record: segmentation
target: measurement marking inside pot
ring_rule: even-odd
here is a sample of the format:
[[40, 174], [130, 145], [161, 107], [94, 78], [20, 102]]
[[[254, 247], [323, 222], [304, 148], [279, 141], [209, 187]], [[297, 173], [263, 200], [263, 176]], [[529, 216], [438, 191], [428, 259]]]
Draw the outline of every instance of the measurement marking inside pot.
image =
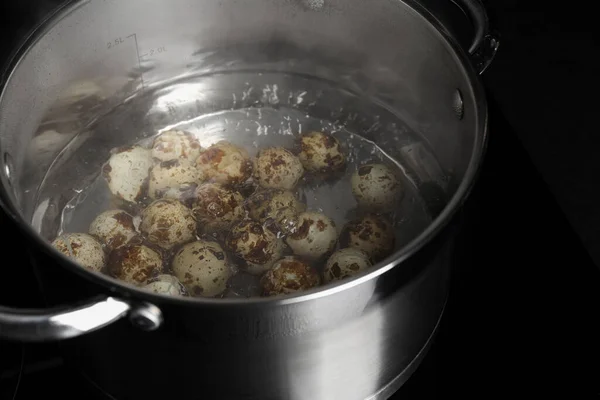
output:
[[145, 87], [143, 75], [143, 70], [141, 65], [142, 61], [140, 55], [137, 37], [137, 35], [138, 34], [134, 33], [126, 37], [129, 38], [133, 38], [134, 40], [138, 62], [138, 67], [140, 71], [140, 77], [142, 89], [143, 92], [145, 88]]

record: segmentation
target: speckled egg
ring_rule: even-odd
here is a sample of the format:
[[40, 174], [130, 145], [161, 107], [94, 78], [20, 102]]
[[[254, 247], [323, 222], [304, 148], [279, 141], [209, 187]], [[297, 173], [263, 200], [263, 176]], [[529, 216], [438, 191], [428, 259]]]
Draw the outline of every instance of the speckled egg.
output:
[[392, 225], [384, 218], [374, 215], [367, 215], [362, 218], [348, 222], [343, 229], [340, 238], [340, 244], [344, 247], [352, 247], [363, 251], [369, 255], [375, 263], [384, 259], [394, 251], [395, 241], [395, 235]]
[[300, 152], [298, 156], [305, 170], [314, 173], [322, 173], [326, 174], [343, 169], [345, 165], [346, 159], [344, 154], [337, 139], [331, 135], [320, 132], [311, 132], [303, 135], [300, 139]]
[[352, 276], [372, 266], [372, 264], [367, 253], [355, 248], [346, 248], [337, 251], [331, 255], [326, 264], [324, 270], [324, 281], [329, 282], [337, 280], [341, 280]]
[[197, 185], [205, 180], [204, 174], [200, 171], [191, 163], [185, 160], [172, 160], [162, 162], [157, 164], [150, 170], [148, 188], [148, 194], [150, 198], [155, 199], [164, 197], [168, 192], [173, 193], [177, 191], [183, 192], [191, 186]]
[[154, 293], [175, 296], [187, 296], [187, 291], [184, 285], [174, 276], [166, 274], [162, 274], [150, 279], [143, 288]]
[[263, 223], [271, 220], [276, 223], [277, 229], [287, 235], [296, 224], [296, 217], [306, 209], [306, 205], [298, 200], [295, 194], [288, 190], [278, 189], [267, 189], [256, 192], [247, 199], [245, 203], [245, 208], [250, 218]]
[[232, 224], [242, 219], [244, 216], [243, 204], [244, 200], [241, 194], [237, 191], [228, 189], [220, 185], [211, 183], [205, 183], [198, 187], [196, 190], [192, 204], [192, 210], [200, 228], [205, 233], [212, 233], [228, 229], [230, 228]]
[[191, 184], [189, 185], [183, 185], [179, 187], [175, 187], [169, 188], [163, 192], [161, 198], [166, 199], [172, 199], [177, 200], [186, 206], [186, 207], [191, 208], [195, 194], [196, 188], [199, 187], [195, 184]]
[[292, 189], [298, 184], [304, 173], [304, 169], [298, 157], [297, 157], [289, 151], [281, 147], [273, 147], [259, 151], [255, 161], [255, 175], [259, 185], [265, 188], [271, 188]]
[[83, 233], [73, 233], [69, 234], [64, 234], [58, 237], [52, 242], [52, 246], [78, 264], [92, 271], [99, 272], [105, 267], [106, 263], [105, 253], [100, 242], [90, 235]]
[[261, 274], [270, 268], [276, 260], [280, 259], [284, 249], [284, 242], [279, 238], [270, 230], [261, 223], [251, 220], [243, 220], [233, 226], [227, 237], [226, 243], [229, 249], [235, 254], [247, 262], [247, 271], [252, 274], [256, 275]]
[[359, 167], [357, 171], [353, 174], [351, 179], [352, 191], [358, 203], [362, 207], [376, 211], [387, 211], [393, 208], [401, 198], [403, 194], [403, 190], [401, 182], [390, 168], [382, 164], [367, 164]]
[[108, 250], [112, 250], [122, 246], [128, 243], [139, 235], [134, 224], [133, 217], [125, 211], [115, 209], [106, 211], [98, 215], [89, 226], [89, 234], [97, 238], [105, 245]]
[[244, 182], [251, 177], [253, 169], [253, 165], [246, 150], [227, 141], [221, 141], [203, 150], [200, 154], [196, 161], [197, 168], [205, 174], [208, 180], [217, 183], [225, 185], [238, 185]]
[[286, 257], [276, 262], [272, 269], [268, 270], [261, 279], [261, 284], [263, 291], [263, 296], [273, 296], [293, 293], [310, 289], [316, 287], [320, 284], [320, 278], [316, 270], [303, 261], [295, 257]]
[[172, 269], [174, 274], [183, 284], [192, 296], [212, 297], [222, 293], [226, 288], [227, 280], [231, 277], [232, 273], [227, 261], [226, 253], [218, 243], [209, 241], [197, 241], [184, 245], [175, 255], [172, 264]]
[[201, 152], [201, 146], [197, 139], [190, 133], [176, 130], [171, 130], [161, 133], [154, 141], [152, 151], [152, 157], [160, 161], [167, 161], [181, 159], [183, 159], [193, 163]]
[[110, 191], [119, 198], [129, 202], [136, 202], [142, 200], [146, 194], [146, 187], [150, 169], [153, 165], [150, 150], [138, 146], [134, 146], [115, 151], [103, 167], [103, 175], [107, 182]]
[[297, 218], [297, 225], [293, 233], [286, 238], [287, 243], [296, 255], [312, 259], [317, 259], [334, 249], [337, 239], [337, 232], [336, 227], [333, 221], [322, 213], [312, 211], [308, 211], [300, 214]]
[[146, 236], [148, 240], [164, 249], [170, 249], [176, 246], [190, 241], [195, 238], [196, 230], [196, 223], [190, 210], [177, 200], [171, 199], [161, 199], [153, 202], [147, 208], [143, 210], [141, 217], [140, 231]]
[[149, 279], [159, 275], [163, 272], [163, 262], [161, 254], [145, 245], [137, 245], [128, 245], [121, 247], [110, 253], [108, 264], [108, 271], [110, 275], [125, 282], [139, 286], [145, 285]]

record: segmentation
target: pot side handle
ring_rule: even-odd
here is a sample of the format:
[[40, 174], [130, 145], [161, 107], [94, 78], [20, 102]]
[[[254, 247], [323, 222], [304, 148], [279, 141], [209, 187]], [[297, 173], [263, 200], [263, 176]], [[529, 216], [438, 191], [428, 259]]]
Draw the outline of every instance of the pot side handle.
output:
[[127, 316], [134, 325], [143, 330], [150, 331], [157, 329], [163, 322], [162, 312], [155, 306], [148, 303], [131, 304], [130, 302], [112, 297], [103, 296], [92, 299], [75, 307], [71, 306], [41, 310], [35, 309], [23, 309], [4, 307], [0, 307], [0, 339], [7, 339], [25, 342], [39, 342], [66, 339], [76, 337], [102, 328]]
[[474, 28], [474, 36], [470, 45], [468, 51], [472, 58], [475, 68], [480, 75], [486, 70], [493, 60], [499, 47], [499, 34], [491, 29], [487, 12], [481, 0], [450, 0], [470, 18]]

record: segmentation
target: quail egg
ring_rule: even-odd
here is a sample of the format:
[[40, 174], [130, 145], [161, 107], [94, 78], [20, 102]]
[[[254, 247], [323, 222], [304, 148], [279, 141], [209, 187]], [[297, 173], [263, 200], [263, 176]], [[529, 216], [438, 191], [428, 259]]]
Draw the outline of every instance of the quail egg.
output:
[[174, 255], [172, 266], [173, 273], [183, 284], [191, 295], [206, 297], [211, 297], [222, 293], [226, 288], [226, 284], [232, 273], [227, 261], [226, 253], [218, 243], [209, 241], [196, 241], [185, 245]]
[[291, 189], [296, 186], [303, 175], [304, 169], [299, 159], [289, 151], [281, 147], [273, 147], [259, 151], [255, 163], [255, 175], [260, 185], [265, 188], [272, 188]]
[[284, 294], [288, 294], [309, 289], [320, 285], [320, 278], [316, 270], [301, 260], [295, 257], [286, 257], [276, 262], [272, 269], [268, 270], [261, 279], [261, 285], [263, 289], [263, 296], [274, 296]]
[[105, 245], [108, 250], [113, 250], [128, 243], [134, 238], [138, 237], [138, 233], [136, 230], [132, 216], [126, 212], [121, 210], [108, 210], [98, 215], [89, 226], [89, 234], [96, 237]]
[[182, 283], [174, 276], [166, 274], [161, 274], [147, 281], [146, 285], [143, 286], [143, 288], [150, 291], [158, 294], [162, 294], [174, 296], [187, 296], [187, 291]]
[[346, 248], [337, 251], [331, 255], [326, 264], [324, 270], [324, 282], [330, 282], [336, 280], [341, 280], [352, 276], [363, 270], [373, 266], [367, 254], [361, 250], [354, 248]]
[[110, 191], [117, 197], [129, 202], [136, 202], [142, 200], [145, 195], [145, 190], [150, 169], [153, 164], [150, 150], [137, 146], [133, 146], [114, 152], [103, 168], [103, 174], [108, 184]]
[[227, 245], [229, 249], [239, 257], [246, 261], [248, 272], [256, 275], [261, 274], [270, 268], [276, 260], [280, 259], [284, 249], [284, 242], [279, 238], [270, 230], [260, 223], [252, 220], [243, 220], [233, 226], [227, 237]]
[[175, 191], [184, 191], [191, 186], [196, 185], [204, 181], [204, 174], [188, 161], [184, 160], [171, 160], [156, 164], [151, 170], [149, 175], [148, 194], [150, 198], [155, 199], [165, 197], [165, 194], [172, 193]]
[[196, 161], [196, 165], [199, 170], [205, 174], [210, 181], [226, 185], [238, 185], [246, 181], [252, 175], [253, 165], [246, 150], [227, 141], [221, 141], [202, 151]]
[[363, 251], [369, 255], [374, 262], [382, 261], [394, 251], [395, 241], [395, 236], [393, 228], [389, 222], [381, 217], [374, 215], [367, 215], [362, 218], [348, 222], [343, 229], [340, 238], [340, 244], [345, 247], [352, 247]]
[[278, 230], [285, 234], [290, 233], [290, 229], [295, 225], [295, 219], [299, 213], [305, 211], [306, 207], [291, 191], [282, 189], [266, 189], [255, 193], [246, 200], [245, 208], [251, 218], [257, 221], [264, 222], [271, 220], [275, 222]]
[[361, 207], [382, 211], [390, 210], [401, 198], [403, 194], [403, 190], [401, 182], [391, 169], [382, 164], [367, 164], [359, 167], [357, 171], [353, 174], [351, 179], [352, 191], [357, 201]]
[[198, 187], [195, 192], [192, 207], [193, 213], [202, 231], [206, 233], [212, 233], [228, 229], [235, 222], [241, 220], [244, 216], [243, 203], [244, 199], [240, 193], [234, 190], [227, 189], [220, 185], [211, 183], [205, 183]]
[[191, 209], [193, 200], [197, 186], [196, 184], [185, 184], [181, 186], [169, 188], [163, 192], [161, 198], [164, 199], [170, 199], [177, 200], [186, 206]]
[[340, 170], [345, 166], [345, 157], [336, 138], [330, 135], [320, 132], [311, 132], [303, 135], [300, 140], [300, 152], [298, 156], [305, 170], [312, 172], [328, 173]]
[[164, 249], [170, 249], [177, 245], [191, 241], [195, 238], [196, 230], [196, 223], [190, 210], [177, 200], [171, 199], [161, 199], [153, 202], [142, 212], [141, 219], [140, 230], [147, 237], [150, 242], [155, 244]]
[[326, 216], [320, 213], [312, 211], [308, 211], [300, 214], [297, 218], [294, 230], [286, 239], [287, 243], [295, 254], [312, 260], [317, 259], [333, 250], [337, 240], [337, 231], [334, 222]]
[[201, 149], [201, 146], [197, 139], [190, 133], [176, 130], [170, 130], [162, 133], [154, 140], [152, 151], [152, 157], [160, 161], [169, 161], [179, 159], [183, 159], [193, 163], [200, 153]]
[[64, 234], [58, 237], [52, 242], [52, 246], [78, 264], [93, 271], [100, 272], [106, 264], [106, 259], [104, 251], [100, 242], [90, 235], [83, 233], [74, 233], [70, 234]]
[[163, 269], [163, 262], [161, 254], [145, 245], [131, 244], [119, 248], [110, 253], [108, 264], [108, 271], [110, 275], [125, 282], [140, 286], [145, 285], [148, 280], [161, 274]]

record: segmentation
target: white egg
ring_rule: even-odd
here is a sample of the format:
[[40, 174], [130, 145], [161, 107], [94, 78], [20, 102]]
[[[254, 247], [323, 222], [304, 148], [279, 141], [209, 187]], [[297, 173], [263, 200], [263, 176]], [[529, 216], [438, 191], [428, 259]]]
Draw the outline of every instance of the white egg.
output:
[[320, 277], [316, 270], [303, 261], [295, 257], [286, 257], [276, 262], [272, 269], [268, 270], [261, 278], [261, 284], [263, 291], [263, 296], [275, 296], [283, 294], [289, 294], [310, 289], [316, 287], [320, 284]]
[[313, 172], [325, 173], [325, 174], [340, 170], [345, 166], [346, 159], [338, 141], [335, 137], [321, 132], [311, 132], [303, 135], [300, 140], [300, 152], [298, 156], [304, 168], [308, 171]]
[[86, 268], [99, 273], [106, 265], [106, 259], [104, 250], [100, 242], [90, 235], [83, 233], [72, 233], [70, 234], [64, 234], [58, 237], [52, 242], [52, 246], [78, 264]]
[[110, 253], [108, 264], [108, 271], [110, 275], [125, 282], [139, 286], [145, 285], [148, 280], [163, 273], [163, 260], [160, 253], [145, 245], [131, 244], [119, 248]]
[[183, 159], [193, 163], [200, 153], [201, 149], [201, 146], [197, 139], [190, 133], [176, 130], [170, 130], [162, 133], [154, 140], [152, 151], [152, 157], [161, 161], [169, 161], [179, 159]]
[[153, 165], [150, 150], [137, 146], [122, 149], [112, 154], [110, 158], [103, 168], [103, 173], [109, 188], [112, 193], [119, 198], [129, 202], [136, 202], [142, 200], [146, 194], [145, 189], [150, 169]]
[[161, 199], [153, 202], [142, 212], [140, 228], [141, 232], [147, 237], [150, 242], [155, 244], [164, 249], [170, 249], [177, 245], [183, 244], [194, 239], [196, 234], [196, 223], [190, 210], [177, 200], [171, 199]]
[[255, 175], [260, 185], [265, 188], [271, 188], [292, 189], [298, 184], [304, 173], [304, 169], [299, 159], [289, 151], [281, 147], [273, 147], [259, 151], [255, 163]]
[[205, 180], [204, 174], [200, 171], [191, 163], [185, 160], [173, 160], [161, 162], [157, 164], [150, 170], [148, 186], [148, 194], [150, 198], [155, 199], [165, 197], [166, 194], [176, 191], [184, 192], [192, 186], [198, 185]]
[[230, 250], [239, 257], [246, 261], [248, 272], [256, 275], [261, 274], [270, 268], [276, 260], [280, 259], [284, 249], [284, 245], [283, 241], [264, 225], [258, 222], [251, 220], [243, 220], [233, 226], [227, 237], [227, 245]]
[[151, 278], [143, 288], [150, 291], [158, 294], [162, 294], [174, 296], [187, 296], [187, 291], [184, 285], [174, 276], [166, 274], [162, 274], [152, 278]]
[[132, 216], [126, 212], [121, 210], [116, 209], [105, 211], [97, 216], [90, 225], [89, 230], [89, 234], [99, 239], [105, 245], [107, 249], [112, 250], [127, 244], [133, 239], [138, 237], [138, 233], [135, 227], [134, 221]]
[[253, 165], [246, 150], [227, 141], [220, 141], [201, 152], [196, 161], [197, 168], [205, 174], [208, 180], [225, 185], [238, 185], [246, 181], [252, 175]]
[[257, 221], [265, 223], [271, 220], [275, 223], [278, 230], [285, 234], [290, 233], [290, 229], [295, 225], [297, 215], [306, 210], [306, 205], [298, 200], [295, 194], [288, 190], [278, 189], [267, 189], [256, 192], [247, 199], [245, 203], [245, 208], [251, 218]]
[[356, 220], [348, 222], [344, 227], [340, 236], [340, 244], [345, 247], [352, 247], [363, 251], [369, 255], [375, 263], [384, 259], [394, 251], [395, 241], [395, 234], [392, 225], [385, 219], [376, 215], [370, 214]]
[[355, 197], [360, 206], [377, 211], [388, 211], [394, 208], [403, 195], [403, 190], [401, 182], [391, 169], [382, 164], [367, 164], [359, 167], [357, 171], [352, 176], [351, 180], [352, 190]]
[[211, 183], [205, 183], [198, 187], [195, 192], [192, 204], [192, 209], [194, 216], [198, 222], [199, 228], [205, 233], [212, 233], [228, 229], [236, 222], [240, 220], [244, 217], [243, 203], [244, 199], [240, 193], [234, 190], [228, 189], [220, 185]]
[[300, 214], [297, 218], [297, 224], [292, 232], [286, 239], [287, 243], [296, 255], [308, 258], [312, 260], [317, 259], [333, 250], [337, 240], [337, 231], [334, 222], [329, 218], [321, 213], [312, 211], [308, 211]]
[[331, 255], [326, 264], [324, 270], [324, 282], [330, 282], [336, 280], [341, 280], [352, 276], [372, 266], [372, 264], [367, 254], [361, 250], [354, 248], [346, 248], [337, 251]]
[[226, 288], [227, 281], [233, 273], [228, 265], [226, 254], [219, 244], [215, 242], [205, 241], [195, 241], [184, 246], [176, 253], [173, 259], [172, 266], [173, 273], [183, 284], [192, 296], [212, 297], [222, 293]]

